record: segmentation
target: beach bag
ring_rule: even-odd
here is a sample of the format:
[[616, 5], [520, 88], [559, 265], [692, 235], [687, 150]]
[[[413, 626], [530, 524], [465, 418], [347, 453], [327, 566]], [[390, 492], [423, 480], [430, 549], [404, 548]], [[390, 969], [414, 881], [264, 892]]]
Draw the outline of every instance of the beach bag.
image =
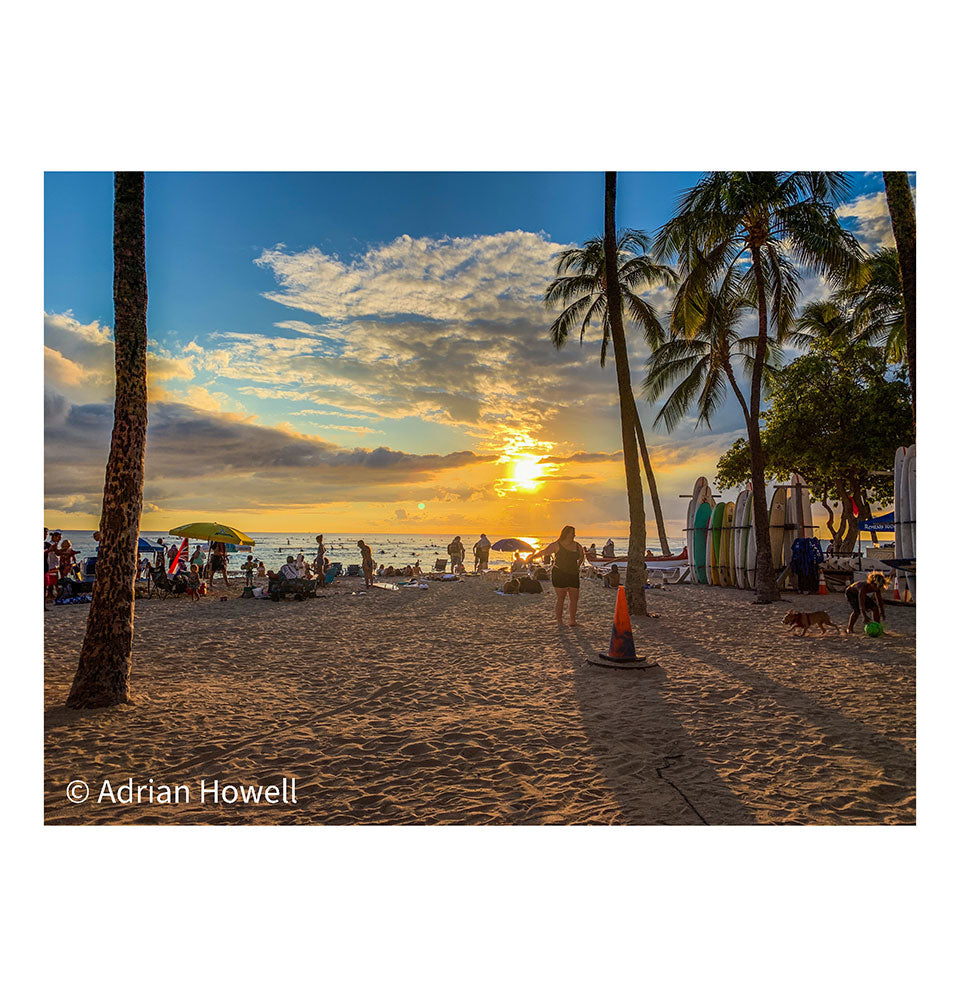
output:
[[505, 582], [502, 587], [502, 592], [510, 594], [517, 594], [520, 590], [520, 585], [517, 579], [512, 578]]
[[534, 577], [538, 580], [542, 581], [550, 579], [550, 573], [544, 568], [541, 567], [536, 570]]
[[531, 594], [542, 593], [543, 589], [539, 581], [534, 578], [523, 576], [518, 579], [519, 592]]

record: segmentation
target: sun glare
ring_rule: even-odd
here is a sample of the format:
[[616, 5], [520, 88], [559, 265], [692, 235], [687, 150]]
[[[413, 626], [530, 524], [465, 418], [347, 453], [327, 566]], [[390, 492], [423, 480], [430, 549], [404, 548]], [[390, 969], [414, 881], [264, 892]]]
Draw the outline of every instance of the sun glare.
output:
[[536, 459], [527, 458], [514, 461], [512, 479], [518, 488], [529, 490], [534, 490], [539, 486], [542, 469]]

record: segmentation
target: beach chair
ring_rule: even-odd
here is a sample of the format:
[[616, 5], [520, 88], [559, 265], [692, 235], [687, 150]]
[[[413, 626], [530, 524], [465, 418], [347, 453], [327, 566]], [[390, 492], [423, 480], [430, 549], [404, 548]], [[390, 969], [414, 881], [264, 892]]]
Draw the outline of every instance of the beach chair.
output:
[[434, 571], [442, 572], [446, 572], [447, 559], [443, 558], [437, 558], [434, 567]]
[[317, 580], [301, 578], [288, 579], [277, 577], [270, 580], [268, 584], [268, 596], [273, 602], [278, 602], [288, 594], [293, 595], [296, 601], [301, 601], [306, 597], [316, 597]]
[[150, 571], [152, 577], [154, 588], [159, 598], [164, 599], [169, 595], [173, 595], [178, 596], [186, 592], [187, 588], [185, 578], [181, 575], [177, 575], [172, 581], [163, 568], [151, 567]]

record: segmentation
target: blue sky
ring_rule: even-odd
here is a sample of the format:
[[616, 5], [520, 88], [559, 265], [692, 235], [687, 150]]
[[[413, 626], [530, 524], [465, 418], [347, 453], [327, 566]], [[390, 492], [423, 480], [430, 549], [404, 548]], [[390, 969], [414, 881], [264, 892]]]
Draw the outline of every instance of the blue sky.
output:
[[[595, 342], [555, 352], [546, 339], [550, 319], [539, 300], [556, 252], [602, 231], [602, 173], [360, 174], [147, 173], [146, 186], [148, 285], [153, 448], [148, 450], [146, 525], [163, 529], [167, 518], [225, 508], [256, 528], [306, 526], [319, 517], [347, 525], [358, 513], [381, 528], [460, 528], [464, 501], [478, 504], [528, 534], [570, 502], [585, 526], [613, 527], [624, 518], [621, 471], [612, 455], [619, 447], [612, 366], [598, 370]], [[51, 174], [45, 178], [45, 293], [49, 453], [57, 421], [90, 426], [91, 455], [76, 473], [61, 475], [47, 505], [60, 522], [81, 528], [95, 522], [109, 409], [112, 311], [112, 173]], [[670, 437], [650, 431], [670, 493], [685, 490], [683, 474], [713, 474], [715, 457], [739, 434], [740, 414], [732, 402], [710, 428], [683, 425]], [[671, 214], [681, 192], [696, 181], [697, 173], [621, 173], [618, 182], [618, 224], [654, 232]], [[871, 249], [889, 237], [880, 173], [860, 173], [842, 217]], [[553, 485], [524, 493], [504, 481], [503, 463], [517, 455], [554, 459]], [[305, 462], [355, 469], [321, 476], [309, 486], [290, 470], [286, 489], [278, 487], [272, 454], [292, 447]], [[225, 434], [243, 438], [250, 457], [214, 474], [204, 442]], [[192, 475], [163, 464], [162, 427], [166, 429]], [[293, 520], [278, 522], [276, 510], [283, 502]]]

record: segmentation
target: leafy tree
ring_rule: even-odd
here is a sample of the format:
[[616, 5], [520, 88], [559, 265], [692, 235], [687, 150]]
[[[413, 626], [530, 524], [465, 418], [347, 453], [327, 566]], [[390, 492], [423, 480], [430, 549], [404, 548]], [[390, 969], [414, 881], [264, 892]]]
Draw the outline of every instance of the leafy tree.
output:
[[[545, 291], [544, 300], [548, 306], [565, 305], [550, 327], [550, 335], [557, 349], [561, 349], [571, 335], [578, 331], [581, 345], [587, 328], [595, 322], [602, 330], [600, 365], [605, 366], [612, 335], [605, 263], [604, 239], [591, 238], [580, 247], [565, 250], [556, 261], [556, 277]], [[653, 348], [661, 342], [663, 333], [656, 310], [640, 293], [643, 289], [673, 282], [673, 271], [648, 257], [648, 237], [641, 231], [629, 229], [622, 232], [616, 240], [617, 269], [622, 301], [629, 316], [641, 330], [647, 345]], [[633, 404], [635, 430], [656, 519], [662, 553], [670, 553], [656, 481], [635, 400]]]
[[841, 227], [833, 205], [851, 189], [845, 174], [834, 172], [741, 172], [719, 171], [708, 174], [682, 196], [676, 215], [662, 227], [654, 247], [659, 258], [676, 257], [681, 278], [674, 311], [682, 315], [683, 335], [695, 336], [707, 313], [706, 298], [728, 271], [735, 269], [741, 290], [757, 311], [757, 334], [750, 374], [747, 427], [754, 494], [754, 522], [757, 532], [757, 602], [779, 601], [780, 595], [773, 570], [764, 487], [765, 467], [760, 428], [760, 406], [770, 340], [784, 337], [790, 330], [800, 294], [799, 272], [805, 268], [828, 276], [838, 283], [849, 280], [857, 270], [862, 252], [855, 238]]
[[134, 623], [134, 590], [142, 497], [147, 416], [146, 370], [147, 292], [145, 257], [144, 173], [120, 172], [115, 174], [114, 228], [114, 322], [116, 389], [113, 432], [106, 470], [102, 512], [99, 529], [101, 535], [91, 605], [77, 671], [66, 705], [73, 708], [105, 707], [128, 702]]
[[[810, 484], [812, 498], [821, 502], [828, 515], [828, 528], [835, 543], [842, 552], [854, 549], [858, 536], [857, 520], [871, 514], [871, 506], [888, 504], [893, 498], [892, 468], [897, 447], [912, 441], [913, 434], [909, 387], [901, 370], [890, 376], [883, 349], [862, 344], [834, 344], [827, 339], [813, 342], [810, 352], [771, 375], [761, 440], [766, 458], [767, 473], [772, 480], [787, 480], [796, 471]], [[721, 488], [736, 487], [751, 478], [750, 448], [741, 437], [718, 461], [717, 485]]]

